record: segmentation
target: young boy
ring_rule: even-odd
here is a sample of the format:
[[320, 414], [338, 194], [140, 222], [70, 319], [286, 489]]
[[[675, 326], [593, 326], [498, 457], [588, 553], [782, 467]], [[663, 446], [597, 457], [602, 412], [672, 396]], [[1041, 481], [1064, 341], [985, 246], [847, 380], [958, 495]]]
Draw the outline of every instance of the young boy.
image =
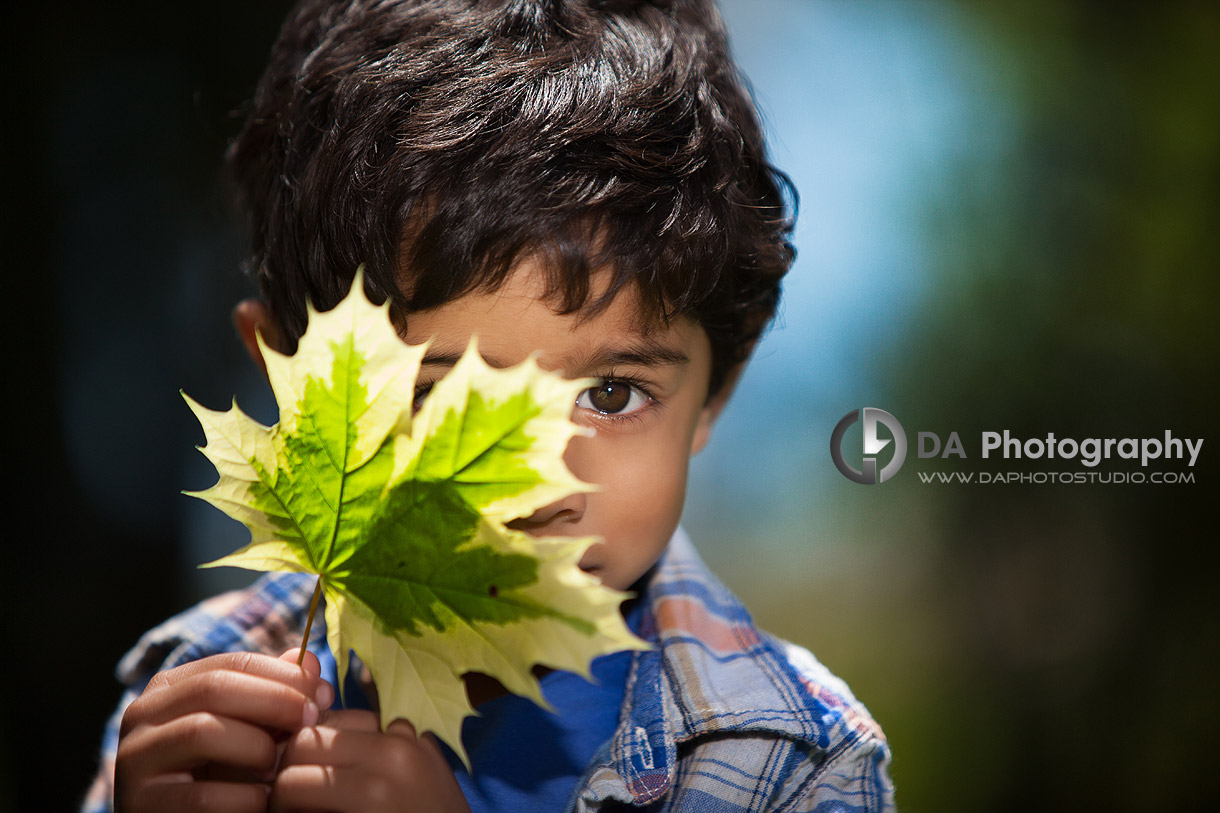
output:
[[463, 728], [474, 772], [403, 720], [381, 732], [367, 676], [354, 672], [348, 709], [337, 708], [333, 659], [316, 620], [304, 669], [290, 652], [303, 630], [312, 584], [296, 575], [267, 575], [250, 589], [215, 598], [151, 631], [119, 666], [129, 690], [106, 736], [108, 760], [85, 808], [130, 810], [401, 810], [882, 810], [893, 806], [885, 737], [848, 690], [807, 652], [761, 633], [735, 598], [704, 567], [678, 526], [689, 457], [702, 448], [756, 340], [772, 316], [792, 254], [784, 177], [767, 163], [757, 117], [729, 58], [720, 19], [708, 0], [637, 2], [602, 0], [303, 0], [284, 25], [248, 121], [229, 155], [253, 229], [254, 261], [263, 299], [239, 304], [234, 318], [255, 362], [262, 363], [254, 332], [289, 353], [304, 329], [307, 300], [325, 311], [347, 292], [354, 269], [364, 263], [370, 295], [389, 299], [399, 332], [408, 343], [432, 342], [420, 378], [421, 394], [452, 365], [473, 334], [489, 363], [509, 366], [536, 352], [543, 366], [600, 382], [578, 396], [573, 419], [596, 431], [572, 440], [564, 458], [575, 474], [600, 489], [562, 500], [512, 524], [532, 534], [599, 536], [580, 564], [608, 585], [637, 594], [623, 609], [630, 627], [657, 648], [598, 658], [592, 683], [559, 671], [541, 678], [552, 714], [473, 674], [467, 688], [480, 713]]

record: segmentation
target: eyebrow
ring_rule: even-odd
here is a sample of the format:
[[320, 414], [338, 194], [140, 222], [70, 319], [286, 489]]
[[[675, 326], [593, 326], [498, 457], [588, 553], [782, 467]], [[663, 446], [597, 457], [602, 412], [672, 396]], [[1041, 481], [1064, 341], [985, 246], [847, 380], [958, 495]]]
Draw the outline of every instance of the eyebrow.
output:
[[[600, 347], [577, 359], [563, 359], [564, 362], [579, 361], [571, 367], [579, 369], [620, 366], [681, 366], [689, 363], [689, 358], [685, 353], [664, 344], [645, 340], [626, 347]], [[427, 353], [422, 361], [422, 365], [431, 365], [453, 367], [463, 354], [439, 351]], [[502, 368], [512, 366], [497, 357], [479, 351], [483, 358], [491, 367]]]

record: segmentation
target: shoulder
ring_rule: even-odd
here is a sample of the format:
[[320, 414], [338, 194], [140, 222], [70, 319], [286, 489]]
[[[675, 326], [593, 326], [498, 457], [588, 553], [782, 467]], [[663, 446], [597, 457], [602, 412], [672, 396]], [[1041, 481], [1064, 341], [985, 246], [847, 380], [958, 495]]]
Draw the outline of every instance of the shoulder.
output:
[[871, 811], [892, 810], [894, 789], [888, 773], [891, 751], [882, 729], [865, 706], [855, 697], [845, 682], [835, 675], [808, 650], [778, 638], [766, 636], [804, 690], [812, 713], [818, 716], [826, 737], [811, 747], [795, 746], [782, 782], [777, 788], [778, 809], [797, 810]]
[[128, 686], [141, 685], [157, 672], [214, 654], [235, 651], [247, 651], [278, 654], [299, 640], [313, 587], [312, 579], [301, 574], [276, 573], [263, 576], [250, 587], [225, 593], [206, 600], [171, 618], [144, 634], [134, 648], [123, 657], [117, 668], [118, 679]]
[[889, 748], [882, 730], [845, 684], [805, 649], [759, 631], [741, 602], [704, 567], [686, 538], [679, 533], [659, 565], [645, 592], [654, 615], [653, 639], [659, 645], [652, 658], [641, 658], [638, 679], [649, 685], [647, 661], [655, 661], [665, 722], [675, 750], [666, 789], [666, 809], [682, 809], [691, 804], [718, 804], [720, 808], [811, 810], [829, 802], [827, 809], [872, 811], [892, 809], [892, 786], [888, 776]]
[[841, 735], [845, 737], [856, 736], [884, 741], [885, 737], [880, 726], [861, 702], [857, 700], [845, 682], [820, 662], [809, 650], [773, 636], [766, 636], [792, 669], [794, 674], [824, 715], [830, 715], [842, 730]]

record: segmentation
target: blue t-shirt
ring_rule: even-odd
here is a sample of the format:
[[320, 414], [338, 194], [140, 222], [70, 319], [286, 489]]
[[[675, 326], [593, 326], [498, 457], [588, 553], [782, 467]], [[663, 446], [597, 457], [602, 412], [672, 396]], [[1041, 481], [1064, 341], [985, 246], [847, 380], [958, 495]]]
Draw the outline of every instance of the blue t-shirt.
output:
[[591, 667], [593, 682], [569, 672], [551, 672], [539, 680], [545, 698], [555, 709], [555, 713], [546, 711], [529, 699], [513, 695], [501, 696], [479, 706], [480, 715], [464, 720], [462, 738], [473, 768], [470, 774], [450, 750], [444, 750], [473, 813], [532, 813], [563, 810], [596, 752], [610, 739], [616, 730], [632, 656], [632, 652], [620, 652], [594, 659]]

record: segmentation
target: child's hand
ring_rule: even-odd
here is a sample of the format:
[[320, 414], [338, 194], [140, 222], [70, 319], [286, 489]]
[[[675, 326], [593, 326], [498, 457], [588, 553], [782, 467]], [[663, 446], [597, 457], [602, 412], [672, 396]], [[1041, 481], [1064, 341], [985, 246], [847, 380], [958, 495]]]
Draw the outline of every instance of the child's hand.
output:
[[334, 691], [321, 677], [317, 658], [308, 653], [303, 668], [296, 665], [296, 649], [277, 658], [250, 653], [234, 653], [212, 656], [156, 675], [125, 711], [121, 726], [115, 773], [115, 808], [122, 813], [145, 811], [224, 811], [230, 813], [266, 811], [269, 787], [277, 762], [276, 736], [318, 722], [321, 708], [329, 707]]
[[324, 713], [318, 726], [304, 728], [289, 740], [273, 790], [270, 809], [274, 811], [304, 809], [323, 809], [337, 813], [405, 811], [470, 813], [464, 796], [436, 741], [430, 735], [419, 739], [412, 725], [403, 720], [394, 721], [383, 734], [376, 714], [368, 711], [347, 710]]

